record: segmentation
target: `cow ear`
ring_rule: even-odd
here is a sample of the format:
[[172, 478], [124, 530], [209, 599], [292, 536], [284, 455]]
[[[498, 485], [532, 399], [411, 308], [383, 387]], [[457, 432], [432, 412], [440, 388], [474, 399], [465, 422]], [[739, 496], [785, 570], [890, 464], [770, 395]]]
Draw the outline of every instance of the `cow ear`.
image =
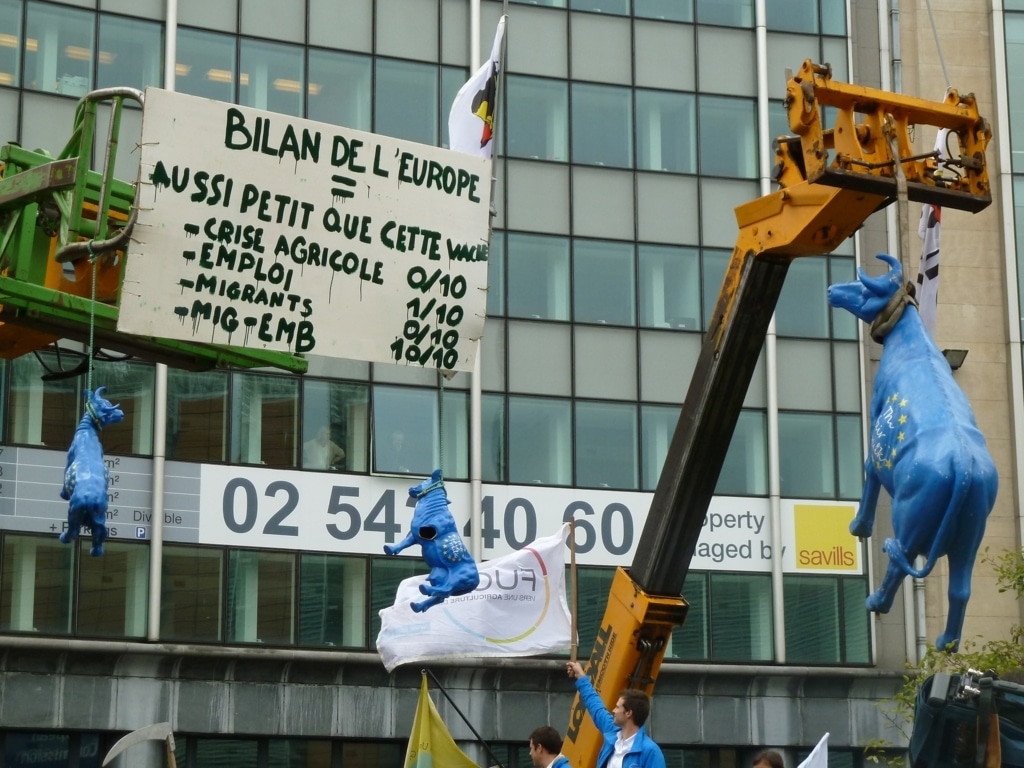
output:
[[441, 469], [436, 469], [432, 472], [431, 479], [433, 483], [438, 483], [441, 479]]

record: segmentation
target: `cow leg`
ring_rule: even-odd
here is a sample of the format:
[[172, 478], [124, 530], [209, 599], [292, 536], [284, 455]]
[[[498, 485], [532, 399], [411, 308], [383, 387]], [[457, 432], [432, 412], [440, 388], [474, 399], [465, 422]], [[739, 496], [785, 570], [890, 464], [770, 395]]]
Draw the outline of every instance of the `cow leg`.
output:
[[422, 601], [411, 603], [412, 610], [417, 613], [423, 612], [436, 605], [444, 601], [447, 595], [441, 596], [436, 595]]
[[92, 521], [90, 525], [92, 534], [92, 546], [90, 550], [91, 556], [96, 557], [103, 555], [103, 544], [109, 534], [106, 525], [106, 515], [105, 510], [97, 510], [92, 513]]
[[850, 533], [859, 538], [868, 538], [872, 533], [875, 518], [876, 508], [881, 486], [878, 478], [869, 459], [865, 464], [865, 477], [861, 500], [855, 517], [850, 526]]
[[968, 602], [971, 592], [971, 577], [976, 556], [978, 544], [966, 550], [952, 551], [947, 555], [949, 569], [948, 612], [945, 630], [936, 640], [936, 649], [957, 652]]
[[[906, 574], [902, 567], [896, 563], [891, 556], [881, 586], [867, 598], [866, 605], [869, 610], [878, 613], [888, 613], [892, 606], [896, 595]], [[893, 540], [886, 540], [886, 546]]]
[[78, 511], [69, 508], [68, 515], [68, 524], [66, 530], [60, 534], [59, 539], [61, 542], [66, 544], [71, 542], [78, 537], [81, 525], [81, 517]]

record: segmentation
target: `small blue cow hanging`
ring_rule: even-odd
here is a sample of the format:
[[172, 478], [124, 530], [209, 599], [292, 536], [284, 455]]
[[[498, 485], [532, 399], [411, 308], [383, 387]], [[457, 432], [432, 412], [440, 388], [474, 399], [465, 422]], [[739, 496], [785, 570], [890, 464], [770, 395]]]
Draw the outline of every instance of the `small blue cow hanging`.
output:
[[68, 451], [64, 482], [60, 497], [69, 502], [67, 530], [60, 535], [62, 543], [70, 543], [77, 538], [82, 525], [89, 527], [92, 537], [91, 556], [103, 555], [103, 543], [107, 536], [106, 518], [108, 506], [108, 487], [109, 479], [104, 460], [103, 450], [99, 434], [103, 428], [121, 421], [125, 415], [118, 405], [113, 405], [101, 396], [106, 387], [99, 387], [93, 392], [85, 389], [86, 411], [77, 428]]
[[[871, 337], [884, 345], [872, 393], [870, 447], [865, 466], [865, 481], [860, 505], [849, 531], [860, 538], [871, 535], [880, 488], [884, 487], [892, 498], [892, 523], [895, 536], [882, 544], [890, 562], [881, 585], [867, 600], [869, 610], [887, 613], [906, 574], [919, 579], [930, 574], [939, 557], [947, 556], [949, 569], [947, 625], [936, 641], [936, 648], [957, 650], [970, 592], [972, 569], [997, 492], [998, 475], [966, 396], [954, 380], [949, 365], [923, 326], [913, 297], [904, 284], [900, 261], [884, 254], [877, 257], [889, 264], [889, 273], [873, 278], [859, 270], [859, 280], [830, 286], [827, 297], [831, 306], [846, 309], [871, 326]], [[927, 558], [920, 571], [911, 564], [919, 554]]]
[[479, 573], [475, 562], [461, 539], [454, 519], [451, 513], [440, 470], [435, 470], [430, 478], [409, 489], [409, 496], [416, 500], [410, 531], [406, 537], [395, 546], [384, 545], [386, 555], [395, 555], [412, 545], [420, 544], [424, 560], [431, 568], [427, 582], [419, 586], [420, 593], [428, 596], [427, 600], [411, 603], [413, 612], [422, 612], [452, 596], [467, 594], [479, 585]]

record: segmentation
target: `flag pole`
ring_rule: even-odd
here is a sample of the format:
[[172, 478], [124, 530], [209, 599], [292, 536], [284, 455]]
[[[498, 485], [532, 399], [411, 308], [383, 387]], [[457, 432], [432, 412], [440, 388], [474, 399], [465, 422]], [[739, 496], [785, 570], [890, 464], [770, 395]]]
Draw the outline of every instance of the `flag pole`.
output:
[[570, 584], [572, 592], [571, 619], [571, 629], [570, 662], [576, 662], [578, 655], [578, 634], [577, 629], [578, 601], [576, 555], [575, 530], [575, 518], [571, 517], [569, 522], [570, 556]]
[[451, 698], [432, 671], [428, 669], [422, 669], [421, 674], [428, 674], [438, 688], [458, 715], [459, 715], [494, 762], [494, 766], [498, 768], [505, 768], [504, 764], [500, 761], [491, 749], [488, 743], [484, 740], [459, 708]]

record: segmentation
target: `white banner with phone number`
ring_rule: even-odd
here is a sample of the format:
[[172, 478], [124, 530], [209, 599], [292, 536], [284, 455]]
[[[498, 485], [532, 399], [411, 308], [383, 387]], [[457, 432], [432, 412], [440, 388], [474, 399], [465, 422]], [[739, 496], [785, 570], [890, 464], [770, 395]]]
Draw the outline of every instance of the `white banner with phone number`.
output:
[[[305, 472], [222, 465], [202, 465], [201, 477], [199, 541], [225, 546], [382, 555], [384, 546], [401, 540], [409, 528], [413, 503], [407, 489], [419, 479]], [[654, 494], [640, 492], [484, 484], [481, 510], [483, 561], [505, 555], [556, 531], [561, 523], [574, 516], [577, 564], [630, 567]], [[709, 508], [691, 567], [696, 570], [770, 572], [772, 555], [768, 499], [760, 498], [715, 497]], [[790, 501], [782, 504], [783, 569], [787, 572], [863, 573], [859, 544], [848, 534], [814, 525], [815, 516], [852, 519], [856, 504], [817, 501], [804, 504]], [[469, 518], [470, 486], [465, 482], [445, 481], [451, 510], [468, 545], [470, 541]], [[814, 550], [796, 548], [802, 518], [814, 529]], [[823, 532], [834, 539], [818, 544]], [[420, 556], [414, 547], [406, 554]]]

